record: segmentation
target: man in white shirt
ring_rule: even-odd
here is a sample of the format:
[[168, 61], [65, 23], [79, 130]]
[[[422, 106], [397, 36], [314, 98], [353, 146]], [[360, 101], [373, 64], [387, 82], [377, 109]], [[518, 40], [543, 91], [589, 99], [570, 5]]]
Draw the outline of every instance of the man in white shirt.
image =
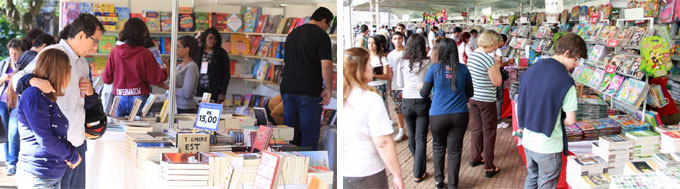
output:
[[468, 44], [470, 47], [470, 49], [474, 50], [478, 48], [477, 42], [478, 32], [476, 29], [472, 29], [470, 32], [471, 36], [471, 38]]
[[[56, 102], [63, 113], [69, 121], [69, 125], [67, 135], [68, 140], [76, 149], [82, 160], [79, 166], [72, 169], [66, 169], [66, 171], [61, 179], [61, 188], [85, 188], [85, 159], [85, 152], [87, 148], [85, 141], [85, 101], [98, 100], [89, 78], [90, 67], [84, 56], [96, 52], [99, 40], [104, 30], [103, 26], [96, 17], [90, 14], [81, 14], [69, 25], [70, 29], [68, 32], [67, 39], [61, 41], [57, 44], [46, 47], [45, 49], [58, 49], [64, 51], [68, 56], [70, 60], [71, 68], [70, 80], [64, 92], [64, 96], [58, 97]], [[13, 85], [18, 95], [26, 88], [30, 86], [35, 86], [45, 93], [56, 92], [48, 80], [37, 78], [32, 75], [33, 72], [41, 54], [38, 54], [35, 59], [28, 64], [24, 69], [16, 73], [12, 78]]]
[[395, 111], [397, 115], [397, 121], [399, 129], [398, 133], [394, 138], [394, 142], [399, 142], [403, 140], [408, 138], [404, 130], [404, 118], [401, 112], [402, 90], [397, 84], [396, 81], [401, 73], [398, 66], [398, 61], [402, 58], [405, 51], [404, 44], [404, 37], [402, 33], [397, 31], [392, 35], [391, 43], [395, 45], [395, 49], [388, 54], [387, 59], [389, 65], [391, 69], [388, 69], [392, 79], [390, 83], [391, 85], [391, 93], [389, 93], [393, 100], [394, 104]]
[[462, 29], [459, 27], [454, 27], [452, 36], [451, 38], [455, 40], [457, 42], [459, 41], [462, 34]]
[[433, 48], [435, 40], [436, 40], [436, 36], [438, 32], [438, 27], [434, 26], [433, 26], [431, 30], [428, 34], [428, 41], [427, 46], [431, 49]]

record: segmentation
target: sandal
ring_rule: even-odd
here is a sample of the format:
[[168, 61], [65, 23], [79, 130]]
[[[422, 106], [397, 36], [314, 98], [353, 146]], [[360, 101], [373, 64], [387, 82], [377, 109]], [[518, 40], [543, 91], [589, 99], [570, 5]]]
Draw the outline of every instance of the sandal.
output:
[[496, 167], [493, 170], [489, 171], [485, 171], [486, 176], [487, 178], [491, 178], [500, 171], [500, 168]]
[[475, 167], [479, 165], [483, 165], [485, 162], [485, 161], [483, 158], [481, 161], [477, 162], [469, 162], [469, 166], [471, 167]]
[[421, 178], [415, 178], [414, 181], [415, 183], [419, 183], [423, 180], [428, 176], [428, 174], [426, 171]]

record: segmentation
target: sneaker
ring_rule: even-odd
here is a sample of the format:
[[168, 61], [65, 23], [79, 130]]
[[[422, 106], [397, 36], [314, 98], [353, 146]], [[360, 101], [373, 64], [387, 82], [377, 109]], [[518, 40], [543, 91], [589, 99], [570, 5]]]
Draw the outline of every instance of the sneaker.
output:
[[407, 138], [404, 134], [403, 130], [400, 129], [398, 133], [394, 138], [395, 143], [396, 142], [399, 142], [405, 139], [406, 138]]
[[6, 169], [6, 175], [9, 176], [14, 176], [16, 173], [16, 167], [14, 166], [8, 166]]
[[506, 122], [502, 122], [498, 124], [497, 127], [498, 128], [505, 128], [509, 127], [509, 124], [505, 123]]

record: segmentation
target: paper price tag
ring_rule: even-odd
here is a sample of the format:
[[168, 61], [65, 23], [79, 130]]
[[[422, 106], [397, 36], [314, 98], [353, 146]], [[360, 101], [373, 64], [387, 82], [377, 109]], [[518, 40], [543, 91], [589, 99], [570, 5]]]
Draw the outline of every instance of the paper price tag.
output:
[[177, 135], [177, 146], [178, 148], [180, 153], [208, 152], [209, 150], [210, 136], [209, 134], [199, 133], [181, 133]]
[[615, 73], [616, 69], [616, 66], [614, 65], [607, 65], [605, 71], [607, 73]]
[[217, 131], [219, 124], [220, 117], [222, 109], [222, 104], [202, 103], [201, 102], [198, 112], [194, 126], [196, 128], [204, 129], [206, 130]]
[[610, 40], [607, 45], [609, 47], [616, 47], [618, 44], [618, 40], [614, 39], [612, 40]]
[[596, 12], [592, 14], [588, 22], [592, 24], [596, 24], [600, 15], [600, 12]]

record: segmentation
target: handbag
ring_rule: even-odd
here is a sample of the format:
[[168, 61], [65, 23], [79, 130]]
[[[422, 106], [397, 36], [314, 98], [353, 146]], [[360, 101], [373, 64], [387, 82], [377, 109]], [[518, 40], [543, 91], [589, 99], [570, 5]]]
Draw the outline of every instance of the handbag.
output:
[[99, 138], [105, 133], [107, 126], [107, 117], [104, 111], [103, 106], [101, 100], [95, 92], [94, 95], [86, 97], [85, 114], [85, 125], [84, 123], [85, 128], [86, 138], [94, 140]]

